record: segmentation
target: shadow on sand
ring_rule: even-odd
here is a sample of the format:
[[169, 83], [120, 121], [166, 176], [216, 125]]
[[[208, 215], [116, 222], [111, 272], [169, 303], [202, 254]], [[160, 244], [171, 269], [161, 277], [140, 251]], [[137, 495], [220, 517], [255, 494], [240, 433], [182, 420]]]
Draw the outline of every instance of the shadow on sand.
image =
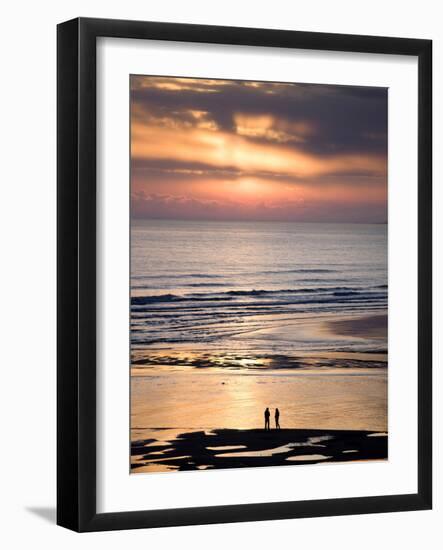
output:
[[362, 460], [386, 459], [388, 455], [388, 438], [386, 433], [364, 431], [316, 430], [288, 429], [266, 431], [258, 429], [244, 430], [218, 429], [210, 431], [198, 431], [180, 434], [177, 438], [167, 442], [150, 439], [131, 442], [132, 471], [142, 468], [148, 472], [152, 465], [152, 469], [179, 470], [216, 469], [322, 463]]

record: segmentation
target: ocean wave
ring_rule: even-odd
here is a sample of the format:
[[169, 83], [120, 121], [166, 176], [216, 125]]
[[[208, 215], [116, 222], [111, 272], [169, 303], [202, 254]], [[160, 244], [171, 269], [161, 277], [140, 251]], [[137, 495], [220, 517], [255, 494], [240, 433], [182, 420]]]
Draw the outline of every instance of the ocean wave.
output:
[[280, 270], [264, 271], [261, 273], [268, 274], [276, 274], [301, 273], [311, 274], [334, 273], [338, 273], [337, 270], [322, 268], [300, 268], [298, 269], [284, 270]]
[[361, 292], [350, 290], [344, 290], [346, 291], [341, 290], [343, 291], [339, 291], [333, 292], [334, 297], [335, 296], [348, 296], [361, 295]]
[[246, 316], [273, 313], [294, 313], [294, 307], [297, 307], [297, 312], [301, 312], [304, 307], [303, 312], [313, 312], [317, 306], [324, 306], [329, 309], [334, 306], [340, 306], [341, 311], [344, 312], [343, 306], [351, 306], [355, 310], [359, 306], [371, 306], [371, 308], [378, 305], [385, 307], [384, 300], [378, 297], [359, 296], [343, 297], [333, 297], [332, 296], [308, 300], [304, 299], [291, 301], [285, 301], [253, 302], [249, 304], [230, 302], [207, 302], [203, 304], [192, 302], [186, 305], [180, 304], [180, 307], [173, 309], [171, 304], [168, 304], [169, 307], [164, 307], [160, 304], [154, 308], [150, 305], [142, 306], [132, 310], [132, 315], [139, 315], [145, 317], [143, 314], [155, 312], [159, 316], [164, 317], [164, 314], [173, 313], [173, 317], [178, 319], [182, 315], [186, 317], [197, 312], [203, 311], [209, 313], [211, 309], [213, 318], [219, 317], [219, 308], [234, 317], [238, 317], [244, 312]]
[[186, 302], [191, 301], [195, 302], [204, 301], [223, 301], [228, 300], [233, 298], [220, 296], [205, 297], [208, 296], [204, 294], [198, 295], [193, 295], [188, 297], [171, 294], [163, 294], [165, 295], [132, 297], [131, 302], [132, 305], [145, 305], [158, 303], [179, 302]]
[[213, 282], [209, 283], [189, 283], [184, 285], [185, 287], [194, 288], [214, 287], [224, 287], [229, 286], [225, 283], [216, 283]]
[[[196, 273], [186, 273], [176, 274], [164, 273], [140, 275], [132, 275], [131, 280], [138, 280], [142, 279], [149, 280], [159, 280], [170, 279], [174, 280], [195, 279], [206, 279], [235, 278], [239, 276], [239, 274], [234, 272], [227, 272], [222, 274]], [[298, 268], [294, 269], [260, 270], [249, 272], [246, 271], [241, 273], [242, 276], [279, 275], [296, 274], [317, 274], [340, 273], [340, 270], [325, 268]]]
[[193, 273], [178, 274], [174, 274], [166, 273], [168, 274], [144, 275], [132, 275], [131, 278], [134, 279], [166, 279], [164, 278], [173, 279], [200, 278], [210, 279], [217, 278], [222, 278], [222, 275], [213, 274]]
[[[323, 294], [328, 302], [332, 297], [341, 298], [347, 298], [358, 297], [362, 299], [382, 299], [386, 298], [386, 294], [370, 288], [336, 287], [318, 287], [314, 288], [268, 290], [264, 289], [240, 290], [230, 290], [225, 292], [215, 293], [194, 293], [186, 295], [167, 294], [148, 296], [133, 296], [130, 303], [134, 306], [140, 306], [160, 303], [183, 302], [215, 302], [232, 301], [236, 298], [242, 298], [255, 297], [268, 298], [281, 296], [283, 302], [287, 302], [283, 297], [290, 295], [298, 295], [301, 297], [306, 294]], [[299, 301], [296, 303], [318, 303], [320, 296], [314, 300], [310, 299], [306, 301]], [[245, 303], [245, 307], [253, 304]]]

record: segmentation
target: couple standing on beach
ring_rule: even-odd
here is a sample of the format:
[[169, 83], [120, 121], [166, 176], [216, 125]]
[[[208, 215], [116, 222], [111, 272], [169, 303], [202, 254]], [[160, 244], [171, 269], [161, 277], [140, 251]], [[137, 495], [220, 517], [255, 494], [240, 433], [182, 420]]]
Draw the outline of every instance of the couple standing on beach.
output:
[[[265, 410], [264, 414], [265, 422], [265, 430], [270, 430], [270, 412], [268, 406]], [[274, 417], [275, 419], [275, 427], [276, 429], [280, 429], [279, 419], [280, 415], [279, 410], [280, 409], [276, 408]]]

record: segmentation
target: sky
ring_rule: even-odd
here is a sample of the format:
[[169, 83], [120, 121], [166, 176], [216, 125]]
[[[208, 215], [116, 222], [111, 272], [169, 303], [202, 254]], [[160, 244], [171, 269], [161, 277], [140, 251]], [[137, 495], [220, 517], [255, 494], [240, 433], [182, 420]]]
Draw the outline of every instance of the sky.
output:
[[152, 219], [234, 220], [385, 223], [387, 219], [387, 89], [383, 88], [162, 77], [132, 75], [131, 80], [131, 203], [132, 217]]

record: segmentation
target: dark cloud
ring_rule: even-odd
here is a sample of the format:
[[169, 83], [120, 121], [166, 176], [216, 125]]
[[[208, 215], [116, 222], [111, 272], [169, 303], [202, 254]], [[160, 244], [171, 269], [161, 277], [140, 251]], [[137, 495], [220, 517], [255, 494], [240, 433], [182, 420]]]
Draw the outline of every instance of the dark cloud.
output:
[[[310, 153], [324, 155], [342, 153], [371, 153], [386, 154], [387, 146], [387, 88], [336, 86], [306, 84], [295, 84], [265, 85], [254, 87], [243, 82], [233, 81], [222, 81], [223, 85], [215, 92], [217, 86], [213, 84], [205, 91], [194, 91], [191, 85], [181, 90], [151, 87], [133, 88], [131, 94], [133, 105], [138, 109], [135, 114], [138, 119], [155, 116], [169, 116], [174, 113], [175, 120], [190, 123], [195, 122], [189, 114], [190, 110], [205, 111], [221, 130], [235, 132], [234, 114], [240, 113], [258, 116], [264, 114], [273, 116], [289, 122], [310, 123], [316, 130], [302, 142], [298, 140], [287, 141], [286, 145], [295, 144], [297, 148]], [[267, 141], [262, 137], [250, 137], [256, 141]]]

